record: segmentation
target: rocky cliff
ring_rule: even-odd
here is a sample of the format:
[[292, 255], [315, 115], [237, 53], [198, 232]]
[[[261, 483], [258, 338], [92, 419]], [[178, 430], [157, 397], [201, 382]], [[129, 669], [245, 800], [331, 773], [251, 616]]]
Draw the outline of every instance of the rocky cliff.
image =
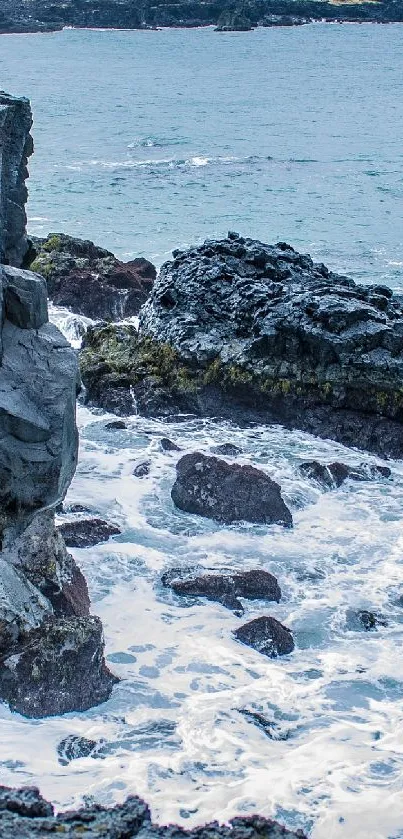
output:
[[30, 106], [28, 100], [15, 98], [5, 93], [0, 90], [0, 261], [16, 266], [20, 266], [27, 250], [25, 204], [27, 196], [25, 181], [28, 175], [27, 166], [27, 161], [33, 150], [33, 144], [30, 132], [32, 121]]
[[403, 307], [401, 299], [384, 286], [360, 286], [348, 278], [336, 274], [284, 243], [271, 246], [230, 233], [227, 239], [208, 242], [187, 252], [174, 252], [174, 259], [163, 266], [149, 299], [141, 311], [139, 334], [131, 326], [95, 328], [88, 333], [81, 361], [88, 399], [120, 414], [133, 412], [132, 396], [142, 412], [166, 415], [183, 411], [228, 417], [240, 421], [278, 422], [387, 455], [403, 455]]
[[[99, 619], [89, 615], [89, 600], [85, 580], [55, 529], [53, 509], [63, 498], [74, 474], [77, 460], [78, 437], [75, 419], [75, 408], [79, 377], [76, 355], [62, 335], [48, 320], [46, 281], [42, 276], [8, 264], [0, 265], [0, 690], [0, 698], [9, 702], [11, 708], [29, 716], [40, 716], [88, 707], [107, 698], [114, 680], [104, 665], [102, 629]], [[26, 251], [25, 220], [25, 184], [27, 155], [32, 150], [30, 105], [27, 100], [17, 100], [2, 94], [0, 109], [1, 126], [0, 143], [1, 176], [0, 189], [0, 237], [3, 260], [18, 266]]]

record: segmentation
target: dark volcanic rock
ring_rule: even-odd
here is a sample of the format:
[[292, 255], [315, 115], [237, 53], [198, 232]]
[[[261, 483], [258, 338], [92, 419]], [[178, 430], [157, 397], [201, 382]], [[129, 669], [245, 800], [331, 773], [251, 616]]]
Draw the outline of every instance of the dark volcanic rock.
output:
[[124, 430], [128, 427], [127, 426], [125, 422], [121, 420], [115, 420], [106, 424], [105, 427], [106, 430]]
[[72, 761], [83, 757], [87, 757], [95, 751], [98, 745], [96, 741], [75, 735], [70, 735], [62, 740], [57, 747], [57, 752], [59, 756], [59, 763], [66, 765]]
[[160, 442], [160, 446], [162, 450], [162, 451], [169, 452], [176, 451], [180, 451], [180, 447], [172, 441], [167, 438], [162, 438]]
[[274, 740], [287, 740], [289, 736], [289, 732], [277, 732], [278, 725], [275, 721], [268, 718], [263, 714], [259, 712], [248, 710], [250, 709], [239, 709], [239, 711], [246, 719], [254, 724], [265, 733], [266, 736]]
[[213, 573], [194, 576], [190, 576], [188, 572], [182, 573], [181, 569], [171, 569], [162, 576], [162, 581], [165, 586], [169, 586], [177, 595], [205, 597], [209, 600], [217, 602], [230, 609], [242, 613], [243, 609], [240, 597], [250, 600], [262, 600], [279, 602], [281, 598], [281, 590], [275, 577], [269, 573], [261, 569], [242, 572], [230, 573]]
[[87, 389], [87, 400], [107, 408], [116, 390], [132, 394], [140, 411], [150, 415], [167, 415], [180, 412], [220, 416], [239, 422], [277, 422], [387, 455], [400, 456], [403, 452], [403, 398], [401, 390], [403, 375], [403, 307], [401, 299], [384, 286], [359, 286], [348, 278], [336, 274], [282, 242], [272, 246], [230, 233], [227, 239], [209, 242], [186, 252], [174, 252], [174, 259], [163, 266], [148, 300], [141, 310], [139, 335], [133, 328], [106, 327], [89, 332], [81, 358], [83, 379]]
[[214, 519], [227, 524], [243, 520], [255, 523], [277, 523], [286, 526], [292, 526], [292, 517], [281, 496], [280, 486], [269, 478], [265, 473], [250, 466], [231, 465], [214, 457], [210, 457], [196, 452], [182, 457], [177, 464], [177, 478], [171, 493], [175, 505], [182, 510]]
[[212, 451], [216, 454], [220, 454], [220, 455], [232, 457], [236, 457], [237, 455], [242, 453], [241, 449], [235, 445], [231, 443], [225, 443], [212, 447]]
[[53, 816], [53, 806], [44, 799], [36, 787], [24, 787], [18, 790], [0, 785], [0, 824], [5, 812], [11, 813], [15, 813], [25, 818], [36, 818]]
[[327, 465], [319, 463], [318, 461], [311, 461], [300, 464], [299, 470], [303, 476], [317, 482], [324, 488], [334, 489], [339, 487], [348, 479], [359, 481], [366, 481], [381, 478], [379, 477], [388, 478], [392, 475], [389, 467], [370, 464], [362, 464], [357, 467], [348, 466], [342, 463], [336, 462]]
[[244, 644], [252, 647], [259, 652], [271, 658], [291, 653], [294, 649], [294, 643], [291, 631], [274, 618], [263, 616], [249, 622], [237, 629], [234, 633], [236, 638]]
[[30, 134], [32, 119], [30, 104], [27, 99], [18, 99], [0, 91], [0, 169], [1, 175], [0, 198], [0, 262], [20, 267], [28, 248], [26, 233], [26, 218], [25, 205], [27, 198], [27, 192], [25, 181], [28, 175], [27, 168], [27, 161], [33, 150], [33, 142]]
[[54, 527], [54, 509], [61, 504], [74, 473], [77, 460], [78, 436], [75, 418], [76, 398], [80, 384], [76, 354], [58, 330], [48, 322], [46, 283], [43, 277], [18, 267], [26, 253], [25, 216], [27, 158], [33, 149], [29, 133], [32, 121], [29, 102], [0, 94], [0, 264], [0, 284], [0, 699], [8, 702], [11, 708], [29, 716], [41, 716], [87, 708], [108, 698], [115, 680], [104, 664], [102, 630], [99, 619], [89, 616], [89, 600], [86, 581]]
[[0, 786], [0, 833], [5, 839], [32, 839], [38, 837], [63, 835], [67, 839], [77, 839], [83, 834], [88, 835], [89, 839], [133, 839], [138, 836], [147, 839], [307, 839], [301, 830], [289, 831], [275, 821], [258, 816], [239, 817], [232, 820], [224, 827], [216, 822], [187, 831], [178, 826], [172, 825], [159, 827], [152, 824], [149, 809], [141, 799], [131, 795], [125, 802], [110, 809], [95, 804], [75, 811], [53, 815], [53, 808], [40, 795], [36, 788], [24, 788], [19, 791]]
[[387, 621], [381, 614], [367, 610], [349, 610], [347, 613], [347, 628], [351, 630], [361, 630], [370, 631], [375, 629], [379, 626], [383, 627], [387, 626]]
[[112, 524], [97, 518], [92, 518], [63, 523], [57, 527], [68, 547], [86, 548], [107, 541], [110, 537], [121, 533], [120, 528]]
[[145, 477], [149, 474], [151, 465], [151, 460], [147, 460], [138, 463], [133, 470], [133, 476], [137, 478], [141, 478]]
[[19, 647], [3, 657], [0, 663], [0, 694], [9, 704], [12, 709], [28, 717], [41, 717], [85, 710], [106, 700], [118, 679], [109, 672], [103, 658], [102, 624], [98, 617], [87, 617], [51, 618], [42, 622], [40, 626], [27, 633]]
[[95, 319], [110, 320], [118, 320], [136, 315], [149, 294], [156, 276], [156, 269], [149, 261], [139, 258], [124, 264], [107, 250], [96, 246], [91, 242], [78, 239], [62, 234], [50, 234], [46, 240], [34, 239], [30, 257], [28, 263], [31, 270], [43, 275], [46, 279], [49, 297], [55, 304], [69, 308], [76, 313]]

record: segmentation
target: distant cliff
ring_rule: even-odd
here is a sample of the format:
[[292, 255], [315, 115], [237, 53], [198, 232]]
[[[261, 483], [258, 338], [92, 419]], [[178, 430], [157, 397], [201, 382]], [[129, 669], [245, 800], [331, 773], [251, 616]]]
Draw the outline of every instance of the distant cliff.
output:
[[[241, 17], [245, 22], [241, 28], [259, 26], [298, 25], [316, 20], [362, 22], [403, 22], [403, 0], [380, 0], [376, 2], [326, 2], [322, 0], [243, 0], [180, 0], [174, 3], [167, 0], [71, 0], [31, 0], [28, 4], [22, 0], [2, 0], [0, 15], [0, 33], [20, 32], [52, 31], [68, 26], [80, 27], [121, 28], [136, 29], [168, 26], [191, 27], [221, 24], [223, 14], [231, 20], [231, 14], [235, 14], [235, 22]], [[227, 26], [221, 28], [240, 28]]]

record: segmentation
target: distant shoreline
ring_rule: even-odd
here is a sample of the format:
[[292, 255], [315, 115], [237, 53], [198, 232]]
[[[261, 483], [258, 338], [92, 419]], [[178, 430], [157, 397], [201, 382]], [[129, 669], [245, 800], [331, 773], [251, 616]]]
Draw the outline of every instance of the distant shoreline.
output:
[[293, 23], [279, 23], [267, 24], [257, 23], [248, 29], [227, 29], [218, 31], [216, 24], [211, 23], [203, 24], [186, 24], [133, 27], [105, 26], [56, 25], [51, 28], [44, 28], [40, 26], [33, 28], [26, 28], [18, 27], [7, 29], [0, 29], [0, 36], [13, 35], [24, 35], [37, 34], [50, 35], [65, 31], [121, 32], [138, 32], [151, 33], [169, 30], [184, 31], [182, 30], [211, 29], [219, 34], [238, 34], [259, 29], [286, 29], [317, 24], [338, 25], [401, 25], [403, 20], [381, 20], [377, 19], [371, 20], [327, 19], [319, 18], [307, 20], [297, 20]]
[[154, 31], [164, 29], [189, 29], [213, 27], [220, 32], [247, 31], [257, 28], [290, 27], [323, 23], [403, 23], [403, 0], [246, 0], [178, 0], [174, 2], [167, 0], [144, 0], [138, 5], [131, 0], [122, 0], [117, 6], [115, 0], [89, 0], [84, 4], [78, 0], [72, 0], [67, 4], [56, 5], [48, 0], [30, 0], [28, 14], [25, 0], [2, 0], [0, 10], [0, 34], [27, 34], [59, 32], [66, 28], [78, 29], [130, 31]]

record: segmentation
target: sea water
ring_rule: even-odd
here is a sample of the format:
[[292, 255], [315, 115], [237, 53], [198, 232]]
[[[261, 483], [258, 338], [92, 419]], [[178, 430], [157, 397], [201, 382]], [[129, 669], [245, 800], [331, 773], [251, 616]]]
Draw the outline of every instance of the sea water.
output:
[[[403, 835], [403, 582], [403, 464], [391, 461], [392, 479], [346, 484], [326, 494], [297, 472], [303, 460], [382, 463], [377, 457], [299, 432], [264, 426], [241, 429], [229, 423], [183, 418], [171, 423], [131, 416], [125, 430], [106, 430], [107, 414], [80, 405], [77, 412], [81, 435], [79, 467], [66, 498], [121, 526], [121, 535], [105, 544], [72, 551], [88, 581], [93, 607], [105, 626], [107, 664], [121, 679], [108, 702], [85, 713], [32, 722], [0, 706], [0, 782], [8, 785], [37, 784], [59, 810], [92, 799], [109, 805], [133, 792], [146, 798], [158, 823], [175, 821], [187, 826], [253, 812], [277, 817], [290, 827], [301, 827], [314, 839], [401, 839]], [[29, 223], [32, 234], [63, 231], [92, 239], [126, 258], [143, 254], [160, 264], [172, 249], [234, 230], [269, 241], [284, 240], [364, 282], [383, 282], [403, 290], [402, 198], [403, 28], [399, 26], [314, 26], [219, 35], [212, 30], [143, 32], [68, 31], [49, 35], [6, 36], [0, 39], [1, 87], [32, 99], [36, 152], [31, 164]], [[170, 497], [178, 456], [191, 450], [210, 452], [215, 445], [230, 441], [241, 448], [235, 462], [255, 464], [279, 482], [294, 519], [293, 530], [245, 524], [228, 527], [175, 510]], [[161, 574], [172, 566], [216, 570], [264, 568], [278, 577], [283, 596], [279, 604], [246, 602], [243, 619], [216, 603], [178, 597], [161, 585]], [[234, 640], [233, 631], [241, 622], [268, 613], [292, 628], [296, 645], [293, 655], [272, 661]], [[57, 745], [72, 734], [99, 742], [95, 755], [61, 763]], [[77, 347], [83, 320], [51, 306], [51, 318]], [[358, 608], [379, 612], [387, 625], [366, 633], [352, 617]], [[271, 724], [271, 738], [244, 715], [245, 709], [263, 714]], [[161, 452], [160, 439], [169, 436], [182, 452]], [[149, 476], [134, 478], [136, 464], [150, 460]]]

